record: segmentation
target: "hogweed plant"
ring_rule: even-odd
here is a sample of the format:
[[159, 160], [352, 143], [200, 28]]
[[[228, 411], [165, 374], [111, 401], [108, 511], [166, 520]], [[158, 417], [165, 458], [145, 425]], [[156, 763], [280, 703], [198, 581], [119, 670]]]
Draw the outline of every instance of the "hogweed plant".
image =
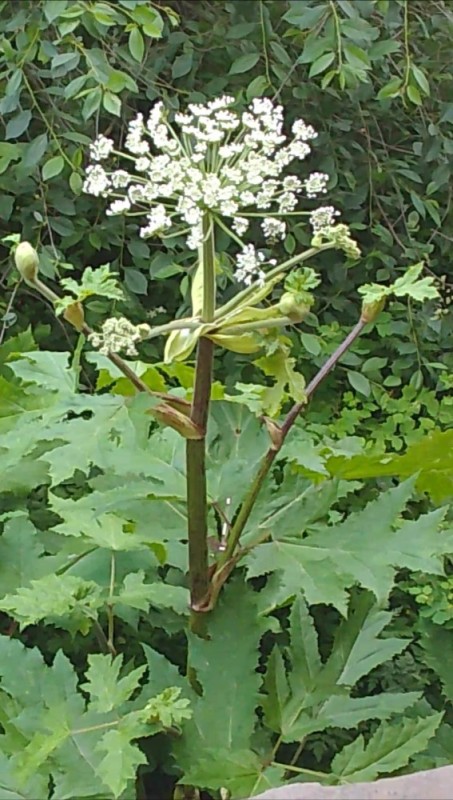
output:
[[[85, 320], [83, 301], [94, 293], [118, 300], [122, 295], [108, 269], [86, 270], [80, 284], [71, 279], [62, 280], [63, 296], [55, 294], [38, 276], [38, 254], [28, 242], [19, 243], [15, 252], [16, 265], [24, 281], [49, 300], [60, 314], [131, 381], [137, 391], [149, 395], [149, 411], [159, 423], [175, 428], [186, 441], [186, 465], [190, 604], [194, 631], [205, 634], [205, 614], [213, 609], [220, 591], [237, 563], [260, 543], [260, 538], [241, 546], [241, 537], [266, 478], [288, 435], [310, 397], [368, 323], [373, 322], [389, 295], [422, 300], [436, 295], [430, 278], [421, 278], [422, 264], [412, 267], [390, 287], [367, 285], [360, 290], [363, 302], [356, 325], [308, 385], [294, 367], [285, 328], [301, 325], [312, 307], [320, 276], [304, 263], [330, 249], [341, 250], [348, 259], [357, 260], [361, 254], [346, 225], [338, 222], [338, 211], [330, 205], [309, 206], [327, 191], [328, 175], [315, 170], [299, 178], [300, 163], [307, 160], [317, 133], [300, 118], [293, 122], [289, 136], [284, 131], [283, 108], [266, 99], [255, 99], [244, 112], [236, 110], [234, 98], [222, 97], [202, 105], [190, 104], [185, 112], [171, 115], [161, 102], [155, 104], [146, 120], [140, 113], [129, 125], [123, 151], [118, 151], [113, 140], [102, 135], [91, 145], [84, 192], [106, 201], [106, 214], [138, 218], [141, 238], [161, 241], [163, 245], [177, 243], [193, 254], [190, 315], [155, 327], [144, 322], [138, 325], [123, 317], [109, 317], [99, 330], [92, 330]], [[261, 354], [255, 364], [277, 380], [274, 389], [265, 386], [255, 395], [253, 406], [268, 430], [269, 446], [239, 507], [231, 506], [223, 516], [223, 539], [213, 554], [209, 554], [208, 501], [206, 469], [206, 444], [213, 380], [213, 359], [215, 347], [242, 354]], [[136, 357], [141, 343], [156, 337], [166, 337], [164, 355], [167, 364], [189, 359], [196, 349], [194, 388], [190, 401], [174, 394], [151, 391], [126, 359]], [[286, 237], [288, 218], [304, 219], [311, 230], [311, 247], [283, 261], [274, 258], [273, 247]], [[234, 288], [225, 300], [219, 293], [220, 262], [217, 243], [220, 232], [229, 236], [234, 253], [220, 277]], [[282, 418], [281, 407], [290, 398], [293, 404]]]

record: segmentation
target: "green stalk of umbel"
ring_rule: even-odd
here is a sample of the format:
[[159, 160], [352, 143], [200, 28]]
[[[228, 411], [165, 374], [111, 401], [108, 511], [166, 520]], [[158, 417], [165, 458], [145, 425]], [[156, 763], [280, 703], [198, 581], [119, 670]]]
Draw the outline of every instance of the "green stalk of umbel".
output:
[[[204, 636], [204, 617], [199, 612], [199, 608], [205, 598], [209, 588], [208, 537], [208, 512], [206, 470], [206, 436], [212, 380], [214, 343], [202, 336], [198, 342], [197, 349], [194, 390], [190, 417], [192, 422], [201, 433], [201, 439], [186, 441], [188, 535], [191, 627], [194, 632]], [[213, 221], [206, 212], [203, 219], [203, 241], [199, 251], [199, 255], [202, 278], [202, 305], [201, 322], [212, 322], [215, 311], [215, 238]]]

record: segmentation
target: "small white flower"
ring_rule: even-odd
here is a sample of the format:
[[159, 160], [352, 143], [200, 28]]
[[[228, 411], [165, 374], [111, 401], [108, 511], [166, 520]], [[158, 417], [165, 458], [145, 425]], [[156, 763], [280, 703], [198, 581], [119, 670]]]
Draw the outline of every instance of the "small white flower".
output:
[[268, 217], [263, 220], [261, 225], [263, 232], [265, 238], [271, 241], [276, 241], [280, 239], [284, 239], [286, 234], [286, 225], [284, 221], [272, 217]]
[[251, 243], [244, 248], [242, 252], [237, 255], [236, 262], [235, 277], [237, 281], [242, 282], [249, 287], [255, 280], [259, 285], [263, 285], [265, 278], [265, 274], [261, 267], [266, 258], [262, 252], [257, 252]]
[[145, 156], [144, 156], [137, 158], [137, 159], [135, 163], [135, 167], [138, 172], [143, 172], [147, 171], [150, 167], [152, 162], [151, 162], [149, 158]]
[[302, 188], [302, 183], [298, 177], [293, 175], [287, 175], [283, 180], [282, 185], [284, 192], [299, 192]]
[[143, 116], [140, 112], [129, 124], [128, 129], [128, 133], [125, 140], [125, 148], [132, 154], [138, 156], [142, 156], [149, 153], [149, 145], [144, 139], [145, 128], [144, 127]]
[[106, 195], [110, 185], [110, 181], [104, 169], [99, 164], [88, 166], [86, 173], [86, 179], [83, 185], [84, 192], [96, 196]]
[[233, 218], [232, 229], [236, 232], [238, 236], [242, 236], [246, 232], [249, 227], [250, 221], [246, 218], [237, 216]]
[[314, 172], [304, 181], [304, 187], [308, 198], [315, 198], [318, 194], [322, 194], [327, 192], [327, 184], [329, 177], [326, 173]]
[[131, 209], [131, 204], [128, 198], [126, 198], [113, 201], [108, 209], [107, 208], [106, 214], [110, 216], [119, 215], [125, 213]]
[[201, 246], [203, 242], [203, 234], [202, 225], [198, 224], [193, 227], [188, 237], [186, 242], [189, 249], [193, 250], [197, 250]]
[[99, 135], [96, 139], [90, 146], [90, 154], [91, 158], [95, 161], [100, 161], [106, 159], [110, 155], [114, 148], [114, 144], [113, 140], [102, 135]]
[[311, 125], [307, 125], [302, 119], [298, 119], [293, 123], [292, 130], [295, 138], [303, 141], [307, 141], [315, 138], [319, 135], [317, 133]]
[[312, 212], [309, 219], [314, 233], [325, 230], [332, 227], [335, 223], [335, 218], [341, 214], [332, 206], [322, 206]]
[[132, 177], [129, 173], [124, 170], [117, 170], [112, 173], [110, 177], [113, 188], [124, 188], [128, 186], [132, 179]]
[[290, 211], [294, 210], [297, 204], [297, 198], [295, 194], [291, 192], [284, 192], [279, 199], [279, 205], [278, 203], [280, 213], [286, 213]]
[[[142, 209], [148, 218], [139, 233], [143, 237], [163, 234], [173, 223], [190, 230], [184, 232], [189, 249], [197, 248], [201, 241], [201, 220], [206, 211], [232, 218], [232, 229], [240, 236], [247, 230], [249, 223], [240, 211], [253, 206], [264, 213], [263, 232], [268, 238], [276, 240], [285, 237], [285, 223], [274, 218], [272, 214], [292, 212], [303, 189], [309, 198], [326, 192], [327, 175], [315, 172], [303, 181], [294, 175], [284, 175], [288, 166], [295, 160], [303, 161], [310, 152], [309, 142], [318, 134], [300, 118], [293, 123], [291, 136], [286, 137], [283, 131], [283, 108], [267, 98], [254, 98], [242, 113], [234, 109], [234, 97], [223, 96], [203, 104], [192, 103], [182, 112], [174, 115], [175, 127], [163, 105], [160, 101], [153, 105], [146, 120], [141, 112], [128, 124], [125, 145], [132, 168], [105, 171], [98, 162], [115, 152], [113, 140], [100, 135], [90, 148], [92, 163], [87, 171], [84, 190], [96, 196], [113, 196], [107, 215], [123, 214]], [[238, 263], [239, 274], [246, 281], [252, 281], [250, 253], [249, 269]], [[262, 268], [257, 265], [254, 276], [260, 278]], [[255, 254], [256, 264], [262, 264], [261, 257]]]
[[143, 238], [151, 237], [158, 233], [160, 233], [171, 226], [171, 219], [167, 214], [165, 207], [161, 203], [152, 209], [151, 213], [147, 215], [148, 223], [146, 227], [140, 229], [140, 236]]

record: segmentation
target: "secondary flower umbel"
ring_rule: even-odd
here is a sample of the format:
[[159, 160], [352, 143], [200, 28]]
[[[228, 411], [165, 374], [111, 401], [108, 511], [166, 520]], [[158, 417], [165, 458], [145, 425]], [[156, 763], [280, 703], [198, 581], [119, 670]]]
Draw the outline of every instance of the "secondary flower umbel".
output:
[[[124, 154], [115, 152], [113, 140], [101, 135], [90, 147], [92, 163], [88, 168], [84, 188], [87, 193], [112, 198], [107, 214], [116, 215], [142, 209], [148, 220], [139, 230], [142, 237], [171, 235], [170, 229], [176, 225], [175, 235], [184, 230], [189, 248], [195, 249], [201, 244], [201, 220], [205, 210], [230, 220], [231, 227], [241, 236], [247, 229], [250, 221], [240, 213], [254, 208], [264, 212], [263, 234], [271, 240], [285, 238], [286, 226], [283, 220], [274, 217], [294, 210], [300, 196], [311, 198], [326, 191], [327, 175], [317, 172], [311, 174], [303, 181], [294, 175], [284, 173], [291, 162], [304, 160], [311, 151], [309, 142], [317, 136], [313, 128], [300, 119], [294, 121], [290, 139], [283, 132], [283, 109], [268, 99], [254, 99], [243, 114], [233, 109], [234, 97], [223, 96], [204, 105], [190, 104], [186, 112], [175, 114], [175, 128], [170, 122], [162, 103], [156, 103], [147, 120], [140, 114], [129, 124]], [[103, 163], [112, 156], [122, 156], [129, 161], [129, 169], [108, 168]]]

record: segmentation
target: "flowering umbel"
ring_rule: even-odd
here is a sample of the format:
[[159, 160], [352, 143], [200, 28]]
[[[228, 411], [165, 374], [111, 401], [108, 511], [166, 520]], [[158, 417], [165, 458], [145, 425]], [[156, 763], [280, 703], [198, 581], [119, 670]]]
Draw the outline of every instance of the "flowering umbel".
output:
[[[310, 173], [304, 180], [286, 171], [293, 162], [304, 161], [311, 151], [310, 143], [318, 134], [300, 118], [293, 123], [290, 138], [283, 133], [283, 108], [266, 98], [255, 98], [245, 111], [241, 112], [233, 108], [235, 98], [224, 96], [204, 104], [189, 104], [186, 113], [175, 113], [173, 125], [161, 101], [155, 104], [147, 120], [140, 113], [130, 122], [125, 142], [125, 153], [116, 152], [112, 139], [100, 135], [90, 147], [92, 164], [88, 167], [84, 188], [87, 193], [110, 198], [107, 214], [113, 215], [143, 212], [145, 220], [139, 231], [142, 238], [186, 235], [187, 248], [196, 249], [202, 244], [202, 217], [207, 212], [219, 219], [244, 250], [238, 257], [236, 278], [247, 284], [264, 279], [263, 262], [272, 263], [251, 245], [244, 246], [240, 237], [246, 232], [254, 213], [263, 216], [261, 228], [264, 238], [273, 243], [286, 236], [286, 224], [282, 218], [297, 207], [300, 198], [312, 199], [325, 192], [329, 176], [321, 172]], [[329, 207], [320, 210], [319, 216], [312, 215], [313, 233], [332, 227], [337, 211]], [[107, 163], [112, 159], [123, 158], [122, 168], [108, 167]]]

